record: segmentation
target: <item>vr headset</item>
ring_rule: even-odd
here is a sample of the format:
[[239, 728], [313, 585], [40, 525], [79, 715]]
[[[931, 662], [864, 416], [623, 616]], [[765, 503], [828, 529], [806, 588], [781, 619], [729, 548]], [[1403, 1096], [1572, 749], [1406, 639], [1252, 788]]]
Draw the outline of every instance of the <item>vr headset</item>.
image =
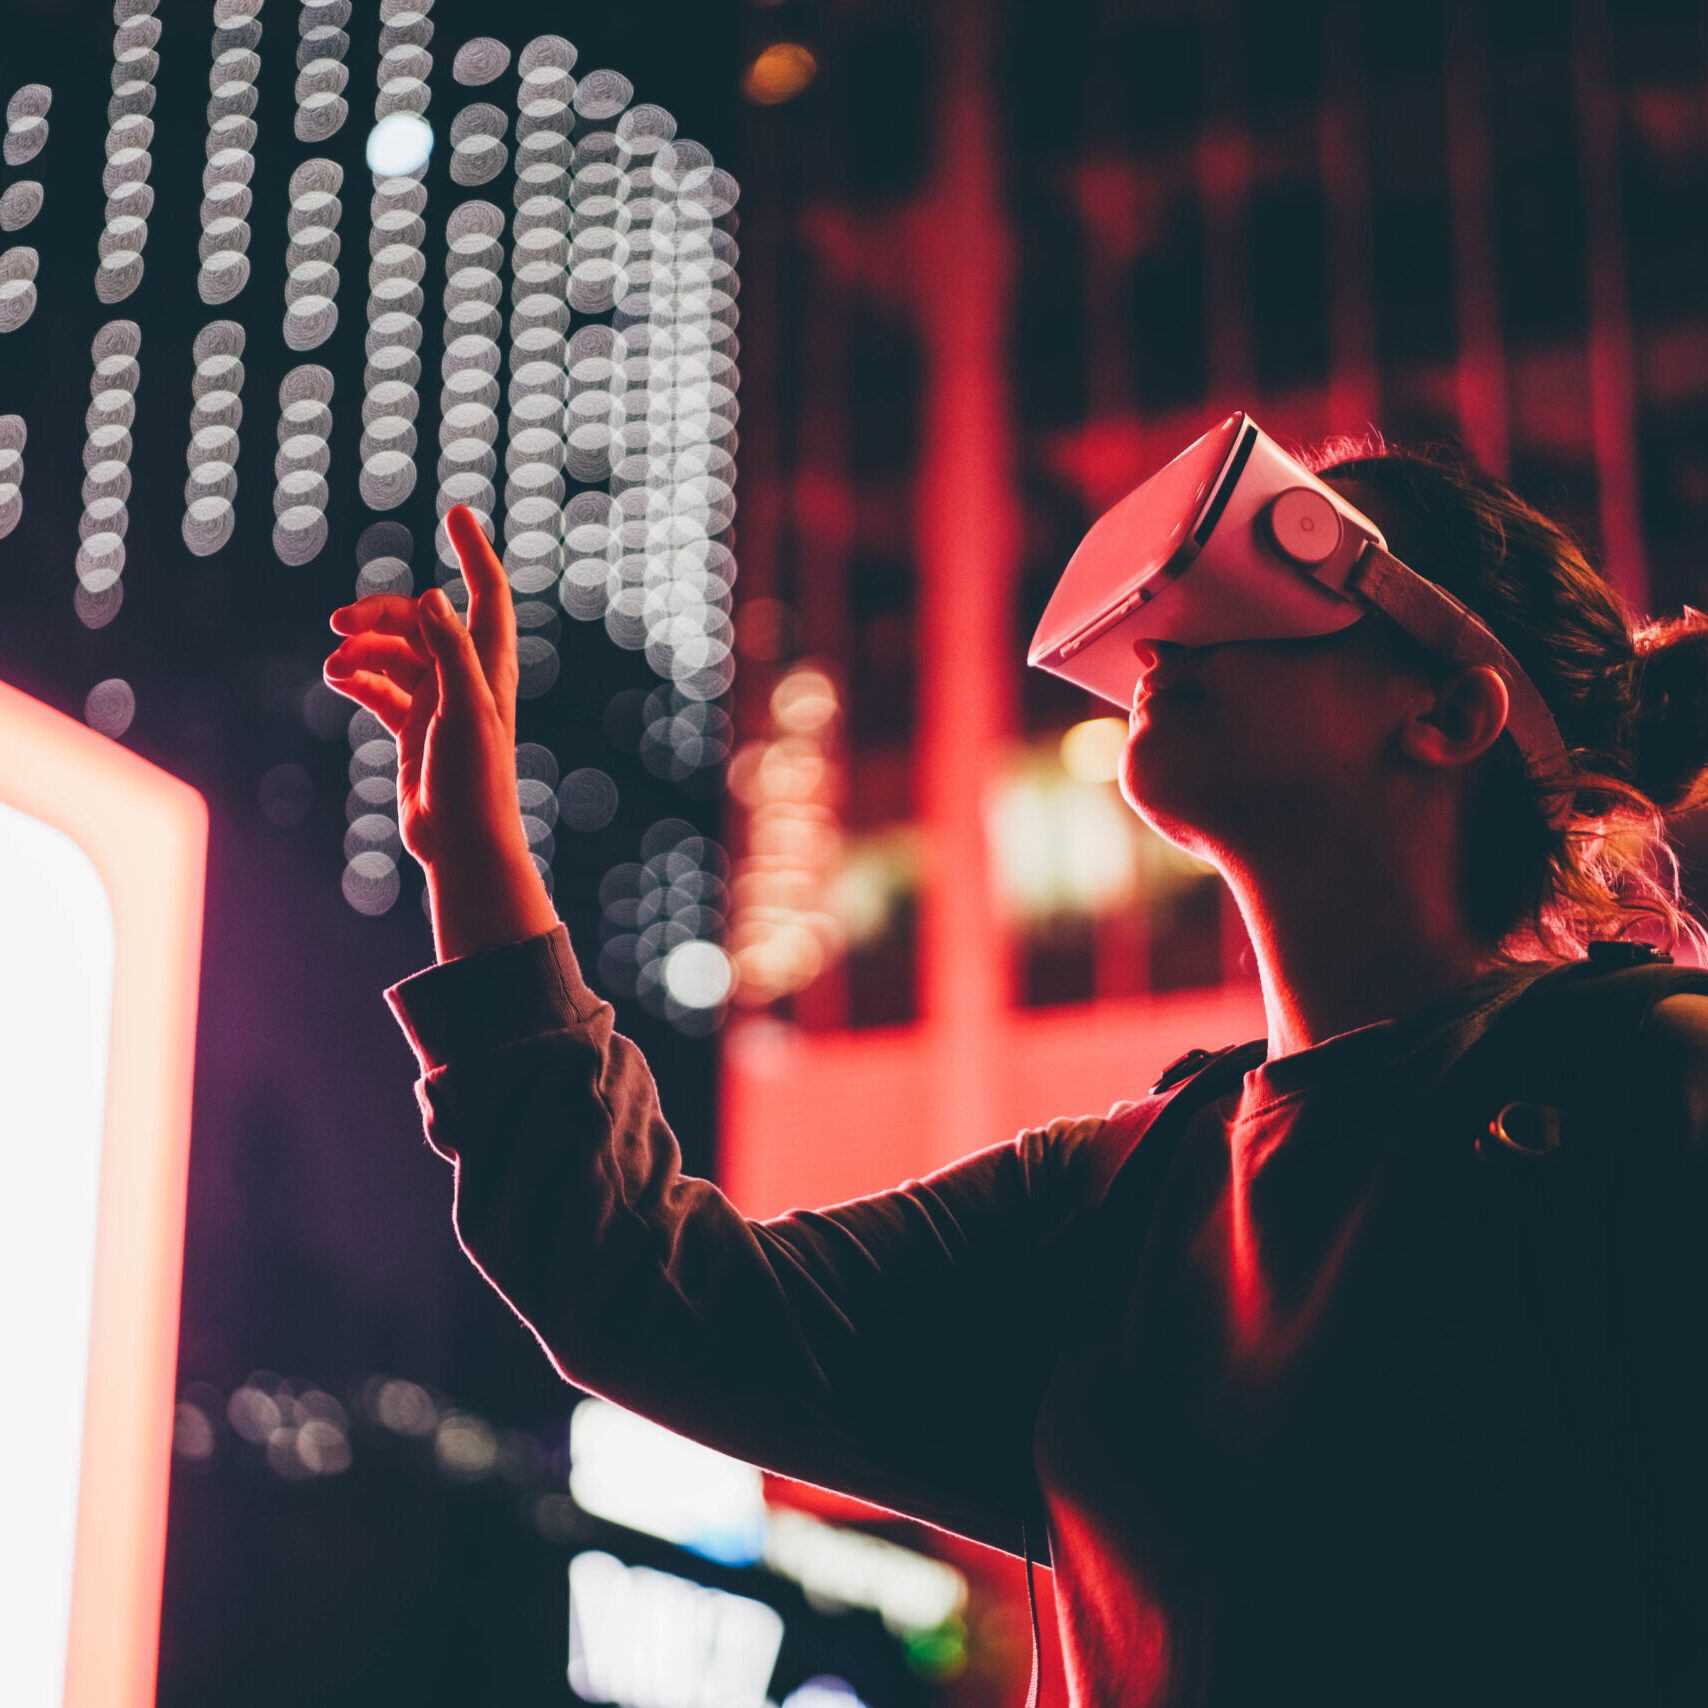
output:
[[[1492, 665], [1506, 682], [1510, 704], [1507, 726], [1533, 776], [1545, 785], [1567, 779], [1571, 768], [1556, 723], [1537, 689], [1501, 642], [1459, 601], [1391, 556], [1375, 523], [1284, 451], [1244, 413], [1235, 413], [1204, 435], [1098, 519], [1073, 555], [1033, 636], [1027, 662], [1073, 682], [1127, 710], [1132, 707], [1141, 671], [1133, 643], [1151, 638], [1196, 647], [1246, 640], [1276, 640], [1324, 635], [1349, 627], [1374, 607], [1435, 654], [1464, 665]], [[1570, 786], [1548, 796], [1549, 822], [1560, 827], [1572, 816]]]

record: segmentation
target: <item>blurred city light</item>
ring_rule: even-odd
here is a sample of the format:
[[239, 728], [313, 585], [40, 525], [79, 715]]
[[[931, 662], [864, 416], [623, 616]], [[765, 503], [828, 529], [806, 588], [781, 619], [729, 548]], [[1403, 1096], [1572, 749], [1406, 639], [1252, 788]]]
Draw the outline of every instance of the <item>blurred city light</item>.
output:
[[427, 120], [414, 112], [393, 112], [378, 120], [369, 132], [364, 157], [370, 170], [381, 178], [408, 177], [426, 165], [433, 148], [433, 132]]
[[588, 1398], [575, 1407], [570, 1426], [570, 1491], [583, 1510], [728, 1563], [750, 1563], [759, 1557], [764, 1544], [765, 1510], [760, 1473], [753, 1467], [702, 1446], [608, 1402]]
[[607, 1553], [589, 1551], [570, 1561], [570, 1628], [569, 1683], [582, 1699], [627, 1708], [762, 1708], [785, 1630], [781, 1616], [766, 1604], [646, 1567], [626, 1565]]
[[748, 809], [745, 853], [737, 864], [730, 892], [735, 911], [727, 947], [736, 970], [735, 999], [744, 1005], [761, 1006], [808, 985], [844, 947], [843, 929], [832, 905], [831, 889], [844, 849], [838, 811], [842, 775], [838, 755], [840, 703], [835, 683], [821, 667], [802, 663], [784, 674], [771, 694], [772, 739], [749, 742], [731, 759], [730, 792]]
[[875, 1610], [894, 1634], [902, 1636], [934, 1631], [966, 1606], [968, 1587], [964, 1575], [946, 1563], [859, 1530], [829, 1524], [807, 1513], [773, 1505], [767, 1517], [763, 1558], [769, 1568], [797, 1581], [816, 1602]]
[[803, 91], [815, 78], [818, 67], [814, 56], [803, 44], [781, 41], [765, 48], [747, 68], [742, 81], [743, 92], [751, 100], [760, 105], [775, 105], [788, 101]]
[[1062, 735], [1060, 749], [1062, 764], [1069, 776], [1080, 782], [1102, 784], [1115, 782], [1129, 732], [1128, 721], [1115, 717], [1100, 717], [1078, 722]]
[[1135, 818], [1107, 784], [1079, 781], [1048, 760], [1028, 759], [1003, 779], [989, 806], [989, 838], [999, 894], [1011, 915], [1037, 918], [1060, 912], [1094, 913], [1129, 902], [1136, 892]]

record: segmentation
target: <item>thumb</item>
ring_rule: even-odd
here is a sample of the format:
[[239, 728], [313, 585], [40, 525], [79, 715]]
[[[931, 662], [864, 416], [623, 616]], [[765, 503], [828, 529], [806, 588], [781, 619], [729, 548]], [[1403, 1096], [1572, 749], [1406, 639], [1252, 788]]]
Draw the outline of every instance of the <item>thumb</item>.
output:
[[419, 600], [422, 635], [436, 663], [441, 702], [468, 705], [490, 700], [490, 694], [471, 635], [461, 622], [443, 589], [433, 588]]

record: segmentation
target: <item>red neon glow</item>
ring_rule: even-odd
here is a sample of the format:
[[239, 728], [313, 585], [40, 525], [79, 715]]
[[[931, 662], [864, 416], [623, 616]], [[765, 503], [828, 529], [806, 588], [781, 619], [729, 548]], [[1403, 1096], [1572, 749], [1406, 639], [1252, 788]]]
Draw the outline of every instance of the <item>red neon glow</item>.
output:
[[[0, 803], [69, 838], [97, 872], [112, 916], [114, 955], [83, 1433], [64, 1696], [66, 1708], [143, 1708], [154, 1701], [171, 1435], [207, 837], [206, 804], [194, 790], [124, 748], [0, 683]], [[41, 1298], [31, 1308], [52, 1311], [56, 1301]]]

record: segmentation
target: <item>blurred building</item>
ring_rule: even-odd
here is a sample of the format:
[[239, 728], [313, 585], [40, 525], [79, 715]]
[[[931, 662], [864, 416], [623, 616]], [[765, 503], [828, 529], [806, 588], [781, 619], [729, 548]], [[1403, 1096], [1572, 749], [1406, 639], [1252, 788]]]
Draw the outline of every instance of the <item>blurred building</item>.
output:
[[1242, 925], [1219, 879], [1148, 834], [1106, 782], [1121, 727], [1095, 723], [1114, 709], [1023, 665], [1026, 643], [1062, 565], [1095, 515], [1229, 410], [1246, 407], [1283, 441], [1378, 429], [1397, 441], [1454, 440], [1580, 531], [1616, 586], [1644, 610], [1702, 601], [1694, 556], [1708, 511], [1708, 122], [1701, 9], [1667, 0], [1257, 4], [1255, 0], [1069, 0], [1051, 6], [792, 1], [753, 9], [745, 215], [746, 366], [732, 944], [748, 1001], [725, 1030], [721, 1177], [755, 1214], [884, 1186], [1059, 1114], [1101, 1112], [1186, 1048], [1262, 1035], [1262, 1016]]

